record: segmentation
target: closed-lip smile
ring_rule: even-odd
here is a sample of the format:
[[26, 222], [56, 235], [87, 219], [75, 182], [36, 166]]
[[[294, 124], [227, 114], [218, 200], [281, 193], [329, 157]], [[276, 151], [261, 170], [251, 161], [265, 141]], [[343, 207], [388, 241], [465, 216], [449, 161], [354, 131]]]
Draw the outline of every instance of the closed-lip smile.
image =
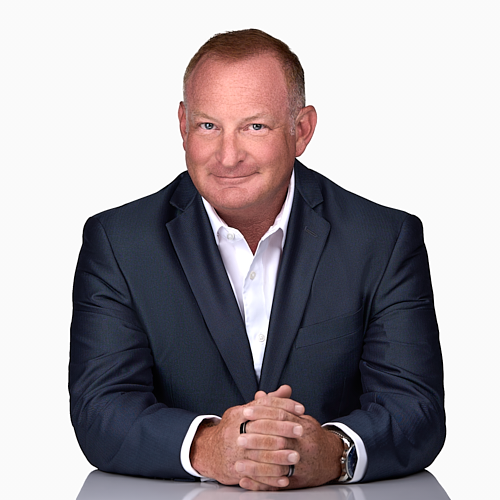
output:
[[255, 172], [251, 172], [253, 173], [242, 175], [236, 175], [238, 176], [230, 175], [222, 175], [212, 174], [216, 179], [222, 182], [229, 182], [229, 183], [233, 182], [235, 183], [239, 181], [245, 181], [246, 179], [251, 177], [257, 173]]

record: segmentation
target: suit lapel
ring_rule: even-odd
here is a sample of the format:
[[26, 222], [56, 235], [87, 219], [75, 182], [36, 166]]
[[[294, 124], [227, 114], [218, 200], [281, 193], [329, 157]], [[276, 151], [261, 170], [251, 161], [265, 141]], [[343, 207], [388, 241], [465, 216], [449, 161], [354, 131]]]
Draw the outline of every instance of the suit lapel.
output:
[[220, 255], [207, 214], [204, 209], [201, 199], [187, 174], [181, 181], [171, 203], [183, 212], [166, 225], [179, 260], [210, 332], [228, 369], [245, 401], [251, 401], [257, 389], [257, 382], [250, 348], [243, 321]]
[[296, 160], [296, 190], [274, 296], [266, 348], [259, 387], [254, 371], [252, 356], [244, 324], [214, 238], [211, 226], [200, 197], [187, 174], [180, 183], [170, 203], [180, 210], [179, 215], [166, 224], [174, 247], [207, 326], [229, 371], [246, 402], [252, 400], [258, 387], [267, 392], [276, 390], [287, 359], [300, 325], [316, 269], [330, 230], [330, 224], [313, 210], [324, 201], [314, 176]]
[[290, 350], [297, 334], [310, 291], [315, 272], [330, 230], [330, 224], [312, 209], [323, 201], [317, 182], [308, 171], [297, 161], [295, 166], [296, 180], [296, 190], [288, 227], [286, 240], [274, 295], [267, 342], [259, 388], [267, 392], [276, 390]]

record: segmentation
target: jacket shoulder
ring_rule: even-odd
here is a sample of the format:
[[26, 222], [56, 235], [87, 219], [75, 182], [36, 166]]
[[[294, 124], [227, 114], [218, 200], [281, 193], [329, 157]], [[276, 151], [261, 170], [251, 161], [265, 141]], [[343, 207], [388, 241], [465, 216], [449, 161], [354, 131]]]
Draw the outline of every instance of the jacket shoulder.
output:
[[[180, 174], [169, 184], [157, 192], [139, 199], [129, 202], [121, 206], [109, 209], [93, 216], [87, 221], [87, 225], [94, 223], [100, 223], [106, 230], [106, 232], [125, 231], [133, 231], [137, 234], [146, 228], [150, 229], [154, 226], [161, 228], [162, 232], [167, 223], [178, 215], [179, 210], [172, 201], [174, 200], [179, 188], [188, 187], [188, 191], [192, 184], [186, 170]], [[197, 193], [194, 189], [193, 194]]]
[[321, 201], [315, 209], [327, 220], [332, 224], [340, 224], [344, 227], [362, 234], [370, 234], [384, 232], [399, 232], [404, 221], [413, 220], [417, 225], [421, 224], [418, 218], [404, 211], [379, 204], [347, 190], [343, 188], [323, 175], [307, 168], [307, 175], [319, 188]]

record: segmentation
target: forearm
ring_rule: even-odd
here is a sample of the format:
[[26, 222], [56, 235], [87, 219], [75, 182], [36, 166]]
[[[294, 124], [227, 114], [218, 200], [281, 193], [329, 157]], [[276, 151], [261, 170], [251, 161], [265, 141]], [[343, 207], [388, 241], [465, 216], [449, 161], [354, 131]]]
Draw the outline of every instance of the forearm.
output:
[[72, 420], [79, 443], [88, 460], [99, 469], [110, 472], [150, 477], [173, 478], [188, 478], [192, 477], [183, 468], [180, 461], [180, 453], [183, 437], [186, 433], [190, 423], [196, 415], [180, 409], [170, 408], [156, 402], [152, 393], [127, 392], [103, 397], [88, 398], [84, 396], [72, 408]]
[[187, 473], [197, 477], [208, 479], [213, 479], [213, 478], [199, 473], [193, 466], [191, 458], [191, 454], [193, 453], [193, 441], [198, 437], [200, 426], [207, 425], [215, 425], [220, 419], [220, 417], [213, 415], [199, 415], [192, 421], [186, 434], [184, 437], [180, 454], [182, 466]]
[[122, 274], [103, 228], [97, 220], [90, 219], [84, 231], [84, 242], [77, 267], [73, 292], [74, 309], [71, 330], [69, 385], [72, 421], [82, 450], [93, 465], [105, 471], [153, 477], [186, 478], [190, 477], [180, 464], [180, 451], [183, 437], [196, 414], [162, 404], [155, 398], [153, 373], [154, 362], [148, 337], [136, 312], [126, 279]]
[[432, 462], [443, 445], [445, 434], [444, 394], [443, 385], [443, 366], [428, 263], [420, 220], [413, 216], [407, 216], [403, 222], [397, 240], [366, 313], [368, 318], [359, 368], [363, 392], [360, 397], [360, 409], [335, 420], [345, 424], [361, 437], [366, 447], [368, 463], [363, 481], [367, 481], [410, 474], [422, 469]]
[[[189, 457], [192, 468], [200, 475], [207, 478], [215, 478], [218, 474], [213, 468], [214, 437], [213, 428], [217, 424], [213, 421], [203, 421], [198, 427], [192, 441], [190, 448]], [[234, 484], [237, 484], [236, 479]]]
[[444, 410], [432, 408], [410, 397], [378, 393], [380, 394], [367, 394], [362, 397], [364, 404], [361, 410], [357, 410], [351, 414], [335, 420], [344, 424], [355, 431], [362, 438], [365, 445], [368, 459], [366, 472], [362, 480], [364, 482], [411, 474], [423, 469], [432, 463], [442, 447], [445, 436], [445, 429]]
[[356, 448], [357, 461], [353, 477], [348, 483], [353, 483], [360, 482], [363, 478], [367, 467], [368, 459], [365, 445], [360, 436], [349, 427], [337, 421], [325, 423], [322, 427], [329, 429], [334, 426], [346, 435], [353, 441]]

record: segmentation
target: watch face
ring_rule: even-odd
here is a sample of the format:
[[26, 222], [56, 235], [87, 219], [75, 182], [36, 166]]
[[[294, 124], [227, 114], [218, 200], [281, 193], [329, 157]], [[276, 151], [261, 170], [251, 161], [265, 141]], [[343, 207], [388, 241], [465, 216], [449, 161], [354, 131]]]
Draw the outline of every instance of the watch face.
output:
[[348, 452], [346, 467], [346, 471], [350, 479], [351, 478], [355, 475], [354, 474], [358, 458], [357, 455], [356, 448], [353, 446]]

